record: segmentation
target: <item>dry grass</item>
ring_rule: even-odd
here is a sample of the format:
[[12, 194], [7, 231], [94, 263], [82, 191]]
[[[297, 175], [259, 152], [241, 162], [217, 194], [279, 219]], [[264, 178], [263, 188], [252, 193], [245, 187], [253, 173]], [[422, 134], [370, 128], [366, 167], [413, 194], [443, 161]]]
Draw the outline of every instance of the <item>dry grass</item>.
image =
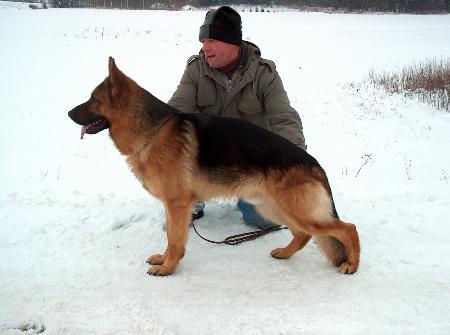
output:
[[440, 109], [450, 112], [449, 108], [450, 92], [450, 58], [445, 60], [441, 59], [428, 60], [404, 67], [402, 70], [390, 73], [386, 72], [380, 73], [376, 73], [372, 70], [369, 74], [369, 80], [376, 85], [384, 88], [391, 93], [399, 93], [410, 94], [417, 97], [422, 101], [430, 104]]

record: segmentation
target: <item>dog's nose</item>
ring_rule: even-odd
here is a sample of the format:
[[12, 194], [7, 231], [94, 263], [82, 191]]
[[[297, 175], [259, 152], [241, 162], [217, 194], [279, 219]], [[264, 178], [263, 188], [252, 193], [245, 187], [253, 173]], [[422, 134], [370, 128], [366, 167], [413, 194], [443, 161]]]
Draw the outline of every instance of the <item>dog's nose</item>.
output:
[[68, 116], [74, 121], [75, 121], [74, 117], [75, 109], [73, 109], [68, 112]]
[[75, 123], [80, 124], [82, 123], [80, 119], [81, 113], [80, 115], [79, 109], [80, 111], [80, 106], [82, 106], [83, 105], [79, 105], [68, 112], [68, 115]]

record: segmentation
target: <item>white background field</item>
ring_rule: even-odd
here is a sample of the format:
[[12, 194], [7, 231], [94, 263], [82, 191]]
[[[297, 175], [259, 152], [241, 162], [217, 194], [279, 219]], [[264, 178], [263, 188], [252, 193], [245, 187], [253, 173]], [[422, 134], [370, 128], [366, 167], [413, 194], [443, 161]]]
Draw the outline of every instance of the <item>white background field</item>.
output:
[[[164, 214], [161, 204], [142, 189], [105, 132], [79, 140], [80, 128], [67, 117], [68, 110], [88, 99], [93, 88], [107, 75], [107, 56], [114, 56], [120, 69], [160, 99], [167, 102], [177, 85], [189, 56], [199, 51], [198, 28], [204, 19], [205, 11], [182, 12], [62, 9], [35, 10], [0, 3], [0, 334], [33, 334], [45, 330], [44, 334], [386, 334], [450, 334], [450, 221], [450, 113], [438, 111], [409, 97], [389, 94], [364, 82], [370, 70], [388, 71], [416, 61], [450, 56], [450, 15], [352, 15], [291, 12], [265, 13], [242, 13], [244, 38], [258, 44], [264, 57], [275, 61], [293, 106], [301, 116], [309, 152], [316, 157], [328, 173], [340, 217], [357, 225], [361, 240], [361, 267], [355, 275], [341, 275], [311, 243], [289, 260], [281, 261], [270, 258], [269, 251], [289, 243], [289, 231], [278, 232], [236, 247], [207, 244], [191, 231], [186, 254], [174, 275], [164, 278], [147, 276], [146, 258], [165, 249]], [[211, 202], [197, 228], [212, 240], [248, 231], [233, 203]]]

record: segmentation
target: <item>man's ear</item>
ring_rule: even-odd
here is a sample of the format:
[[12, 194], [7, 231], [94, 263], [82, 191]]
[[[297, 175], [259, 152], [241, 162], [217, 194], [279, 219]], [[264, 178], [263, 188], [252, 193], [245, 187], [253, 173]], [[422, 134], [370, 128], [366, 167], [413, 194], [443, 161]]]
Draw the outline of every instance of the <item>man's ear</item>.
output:
[[114, 58], [110, 57], [109, 58], [109, 78], [108, 76], [111, 97], [116, 97], [121, 94], [119, 93], [121, 92], [124, 81], [124, 75], [116, 66]]

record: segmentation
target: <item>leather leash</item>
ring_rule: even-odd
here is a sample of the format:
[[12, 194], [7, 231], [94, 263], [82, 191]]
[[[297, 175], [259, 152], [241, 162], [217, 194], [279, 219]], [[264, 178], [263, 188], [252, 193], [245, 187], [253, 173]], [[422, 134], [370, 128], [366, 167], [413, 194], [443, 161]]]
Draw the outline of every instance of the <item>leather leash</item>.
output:
[[194, 223], [192, 221], [192, 225], [197, 235], [204, 240], [210, 243], [219, 244], [236, 245], [245, 242], [250, 241], [265, 235], [272, 232], [278, 231], [284, 229], [288, 229], [287, 227], [277, 226], [270, 226], [265, 228], [261, 230], [244, 233], [230, 236], [226, 238], [222, 241], [216, 241], [210, 240], [200, 235], [196, 228]]

